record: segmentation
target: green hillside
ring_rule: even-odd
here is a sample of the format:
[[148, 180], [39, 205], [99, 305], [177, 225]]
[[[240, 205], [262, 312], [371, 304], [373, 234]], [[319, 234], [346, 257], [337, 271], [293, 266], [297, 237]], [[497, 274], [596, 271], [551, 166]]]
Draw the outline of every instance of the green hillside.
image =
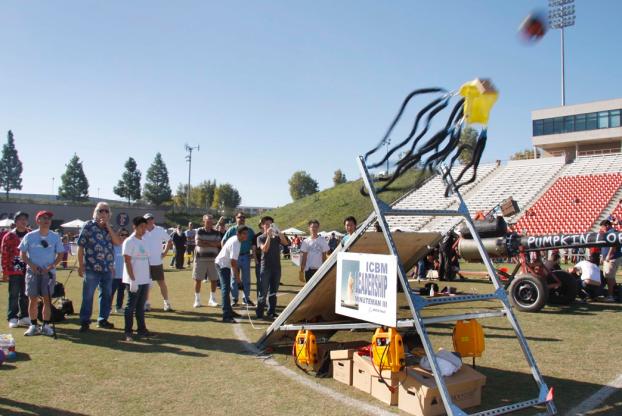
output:
[[[346, 183], [317, 193], [286, 205], [262, 214], [271, 216], [275, 219], [275, 223], [282, 229], [294, 227], [307, 232], [308, 228], [307, 224], [310, 219], [316, 219], [320, 221], [322, 230], [334, 230], [343, 231], [343, 220], [346, 216], [353, 215], [359, 223], [366, 219], [373, 209], [369, 197], [363, 197], [359, 191], [363, 180], [359, 180]], [[394, 182], [392, 190], [380, 194], [381, 199], [388, 203], [393, 202], [416, 185], [421, 176], [420, 171], [411, 170]], [[256, 229], [260, 217], [254, 217], [247, 220], [247, 224]]]

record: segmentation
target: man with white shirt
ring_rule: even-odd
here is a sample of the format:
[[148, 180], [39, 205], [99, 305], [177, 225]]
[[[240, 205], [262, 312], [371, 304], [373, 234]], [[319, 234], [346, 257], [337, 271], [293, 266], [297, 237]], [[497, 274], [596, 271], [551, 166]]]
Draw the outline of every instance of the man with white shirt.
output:
[[249, 229], [244, 225], [238, 225], [236, 232], [236, 237], [227, 240], [220, 251], [215, 260], [216, 267], [220, 281], [222, 297], [222, 306], [223, 314], [222, 321], [228, 323], [236, 323], [234, 317], [238, 315], [232, 310], [230, 297], [232, 272], [236, 282], [241, 283], [240, 270], [238, 266], [238, 261], [240, 254], [241, 244], [248, 240]]
[[[162, 259], [166, 256], [172, 245], [172, 242], [169, 235], [164, 228], [156, 225], [154, 216], [149, 212], [143, 216], [147, 221], [146, 232], [143, 239], [149, 253], [150, 276], [152, 280], [157, 282], [160, 288], [164, 303], [164, 312], [171, 311], [172, 313], [173, 309], [168, 298], [168, 291], [166, 283], [164, 279], [164, 272]], [[147, 294], [146, 308], [148, 311], [149, 307], [148, 296]]]
[[145, 322], [145, 316], [144, 305], [146, 301], [151, 282], [150, 275], [149, 252], [144, 240], [147, 224], [147, 220], [142, 217], [135, 217], [133, 221], [134, 233], [122, 243], [122, 252], [124, 260], [124, 267], [122, 281], [128, 285], [128, 296], [127, 305], [125, 308], [125, 327], [124, 332], [126, 341], [132, 341], [133, 325], [134, 316], [136, 316], [137, 326], [137, 332], [139, 336], [147, 337], [151, 335], [147, 330]]
[[305, 281], [309, 282], [309, 280], [326, 259], [329, 246], [325, 238], [318, 235], [320, 225], [318, 220], [312, 220], [308, 222], [310, 237], [305, 239], [302, 243], [301, 247], [302, 257], [300, 265], [300, 273], [304, 275]]
[[596, 299], [599, 294], [601, 285], [601, 272], [597, 263], [592, 261], [584, 260], [578, 263], [573, 267], [569, 268], [568, 272], [575, 274], [580, 271], [580, 286], [579, 295], [584, 302], [588, 297], [592, 300]]

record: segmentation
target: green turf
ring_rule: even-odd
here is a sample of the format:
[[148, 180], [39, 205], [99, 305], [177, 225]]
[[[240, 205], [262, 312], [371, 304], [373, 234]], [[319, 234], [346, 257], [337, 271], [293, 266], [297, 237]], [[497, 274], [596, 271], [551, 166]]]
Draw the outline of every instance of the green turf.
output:
[[[0, 415], [141, 415], [146, 414], [169, 415], [305, 414], [319, 412], [337, 415], [355, 415], [361, 412], [294, 382], [249, 353], [243, 342], [236, 337], [232, 325], [219, 323], [220, 311], [213, 308], [192, 309], [192, 284], [189, 271], [167, 271], [167, 278], [175, 313], [162, 313], [160, 295], [155, 289], [151, 297], [156, 310], [147, 315], [147, 327], [160, 335], [152, 341], [128, 343], [121, 340], [122, 330], [93, 330], [88, 334], [79, 334], [76, 316], [58, 326], [59, 339], [22, 336], [24, 329], [2, 330], [15, 335], [19, 360], [0, 366]], [[547, 382], [555, 387], [557, 406], [565, 412], [622, 373], [620, 323], [621, 304], [595, 304], [549, 307], [536, 314], [518, 313], [518, 318]], [[477, 360], [478, 368], [489, 377], [483, 396], [485, 406], [491, 407], [534, 396], [533, 384], [517, 343], [504, 319], [496, 318], [482, 321], [486, 335], [486, 350], [483, 357]], [[284, 261], [283, 295], [278, 298], [281, 309], [300, 288], [295, 267]], [[315, 382], [352, 397], [390, 409], [370, 396], [330, 379], [311, 379]], [[622, 393], [617, 392], [593, 415], [622, 415]], [[435, 325], [429, 331], [435, 346], [450, 347], [450, 325]], [[430, 314], [443, 314], [484, 309], [493, 306], [490, 302], [430, 309]], [[484, 293], [492, 289], [484, 277], [454, 284], [462, 291]], [[79, 277], [73, 273], [67, 285], [69, 296], [79, 310], [81, 285]], [[254, 330], [247, 319], [238, 324], [250, 340], [258, 339], [267, 325], [257, 322]], [[295, 367], [289, 353], [278, 350], [272, 355], [278, 362], [308, 378]], [[344, 332], [336, 335], [335, 340], [370, 340], [369, 332]], [[6, 283], [0, 283], [0, 308], [6, 309]], [[117, 327], [122, 327], [122, 317], [113, 314], [111, 320]], [[64, 281], [68, 272], [59, 272], [59, 280]], [[399, 314], [409, 314], [402, 308]]]

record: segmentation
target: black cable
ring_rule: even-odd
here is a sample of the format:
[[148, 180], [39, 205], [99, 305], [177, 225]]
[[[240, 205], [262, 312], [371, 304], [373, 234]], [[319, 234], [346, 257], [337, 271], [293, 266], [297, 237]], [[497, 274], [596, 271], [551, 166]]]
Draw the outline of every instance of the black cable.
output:
[[[407, 144], [412, 138], [416, 132], [421, 119], [431, 110], [430, 114], [428, 115], [424, 129], [417, 137], [414, 142], [414, 146], [411, 147], [410, 154], [412, 152], [418, 141], [427, 131], [429, 126], [429, 123], [433, 116], [446, 107], [449, 98], [437, 98], [417, 113], [413, 126], [408, 136], [401, 142], [396, 145], [387, 153], [383, 159], [369, 167], [372, 169], [382, 165], [396, 151]], [[377, 147], [381, 147], [385, 143], [395, 125], [392, 125], [390, 129], [386, 134]]]
[[408, 94], [404, 100], [398, 112], [382, 140], [378, 144], [375, 148], [367, 152], [364, 156], [364, 160], [367, 161], [368, 156], [374, 153], [382, 147], [394, 128], [398, 123], [406, 108], [411, 99], [420, 94], [425, 94], [429, 93], [442, 92], [446, 93], [446, 90], [439, 88], [426, 88], [415, 90]]

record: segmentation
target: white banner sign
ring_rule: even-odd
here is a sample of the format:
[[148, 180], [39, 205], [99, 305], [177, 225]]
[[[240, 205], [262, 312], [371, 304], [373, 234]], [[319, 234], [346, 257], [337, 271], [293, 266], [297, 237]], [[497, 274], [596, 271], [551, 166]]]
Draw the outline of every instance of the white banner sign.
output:
[[396, 327], [397, 258], [392, 255], [366, 254], [347, 252], [338, 253], [336, 284], [335, 313], [390, 327]]

